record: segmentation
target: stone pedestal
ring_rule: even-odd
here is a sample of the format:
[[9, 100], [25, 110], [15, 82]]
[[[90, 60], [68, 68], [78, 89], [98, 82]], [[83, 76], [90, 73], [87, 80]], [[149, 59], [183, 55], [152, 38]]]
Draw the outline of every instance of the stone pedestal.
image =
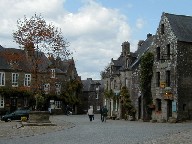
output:
[[46, 126], [55, 125], [54, 123], [53, 125], [49, 119], [50, 114], [49, 111], [31, 111], [29, 114], [29, 118], [28, 122], [26, 122], [24, 123], [23, 121], [23, 125], [30, 126], [43, 126], [48, 125]]
[[31, 111], [29, 114], [29, 123], [50, 123], [49, 117], [50, 115], [51, 114], [47, 111]]

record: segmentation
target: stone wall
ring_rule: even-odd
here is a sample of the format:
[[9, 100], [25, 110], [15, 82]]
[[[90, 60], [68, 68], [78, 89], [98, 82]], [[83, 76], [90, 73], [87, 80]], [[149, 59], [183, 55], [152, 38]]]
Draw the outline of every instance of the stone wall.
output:
[[178, 79], [178, 119], [192, 119], [192, 43], [190, 43], [178, 42], [178, 61], [177, 65]]

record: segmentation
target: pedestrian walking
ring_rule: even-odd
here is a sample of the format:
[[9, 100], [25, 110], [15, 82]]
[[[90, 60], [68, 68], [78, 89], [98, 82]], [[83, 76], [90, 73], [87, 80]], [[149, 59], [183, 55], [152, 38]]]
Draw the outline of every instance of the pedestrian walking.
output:
[[91, 105], [89, 109], [88, 108], [88, 113], [87, 113], [89, 117], [90, 121], [94, 120], [94, 118], [93, 107]]
[[104, 122], [106, 122], [107, 114], [108, 111], [105, 105], [104, 108], [102, 110], [102, 122], [106, 121]]
[[103, 107], [104, 109], [103, 105], [100, 110], [101, 118], [101, 122], [103, 119]]

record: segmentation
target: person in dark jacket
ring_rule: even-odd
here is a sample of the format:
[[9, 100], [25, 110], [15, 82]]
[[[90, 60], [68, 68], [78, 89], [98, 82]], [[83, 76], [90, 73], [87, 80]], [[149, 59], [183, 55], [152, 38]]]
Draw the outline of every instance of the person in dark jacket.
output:
[[102, 110], [102, 122], [106, 121], [104, 122], [106, 122], [107, 115], [108, 111], [105, 105], [104, 108]]
[[103, 119], [103, 108], [105, 107], [101, 107], [100, 111], [101, 117], [101, 122]]

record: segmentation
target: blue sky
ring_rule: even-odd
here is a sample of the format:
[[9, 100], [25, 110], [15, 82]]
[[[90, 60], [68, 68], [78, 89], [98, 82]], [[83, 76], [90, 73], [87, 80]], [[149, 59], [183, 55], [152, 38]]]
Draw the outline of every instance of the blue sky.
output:
[[19, 46], [13, 42], [12, 33], [16, 28], [16, 21], [25, 16], [30, 17], [36, 13], [40, 13], [46, 21], [52, 23], [61, 29], [65, 38], [71, 43], [69, 48], [73, 53], [73, 57], [75, 61], [78, 73], [83, 79], [89, 78], [100, 79], [100, 73], [110, 62], [111, 58], [117, 59], [121, 52], [121, 44], [125, 41], [129, 41], [131, 45], [131, 51], [134, 52], [137, 48], [137, 44], [139, 40], [145, 40], [148, 33], [155, 34], [163, 11], [164, 12], [181, 15], [192, 15], [192, 0], [48, 0], [50, 1], [44, 0], [0, 0], [0, 21], [1, 25], [0, 30], [0, 46], [18, 48]]

